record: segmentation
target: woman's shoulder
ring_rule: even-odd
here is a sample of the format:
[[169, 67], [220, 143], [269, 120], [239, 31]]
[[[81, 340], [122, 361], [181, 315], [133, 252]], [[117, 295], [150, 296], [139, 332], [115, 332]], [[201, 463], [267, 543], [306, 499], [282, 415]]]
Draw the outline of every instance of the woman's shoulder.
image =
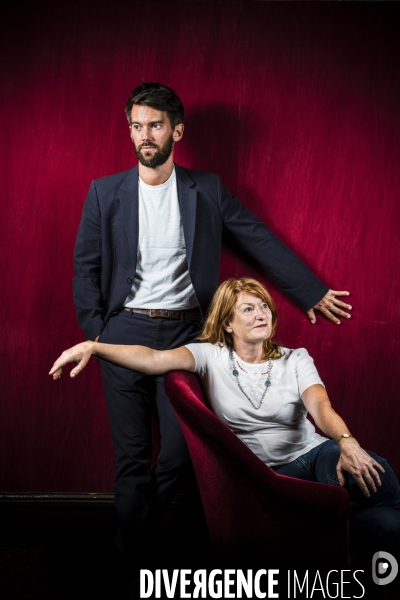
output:
[[207, 342], [197, 342], [195, 343], [187, 344], [185, 347], [193, 354], [195, 361], [195, 372], [203, 376], [211, 369], [222, 361], [226, 361], [225, 352], [228, 357], [228, 351], [226, 347], [215, 344], [211, 344]]
[[288, 361], [288, 360], [292, 361], [296, 361], [300, 359], [306, 359], [311, 358], [306, 348], [302, 347], [293, 349], [280, 346], [280, 351], [282, 352], [282, 356], [280, 360]]
[[197, 353], [200, 352], [209, 359], [213, 359], [218, 357], [228, 352], [228, 349], [224, 346], [217, 344], [213, 344], [206, 342], [195, 342], [197, 343], [188, 344], [185, 346]]

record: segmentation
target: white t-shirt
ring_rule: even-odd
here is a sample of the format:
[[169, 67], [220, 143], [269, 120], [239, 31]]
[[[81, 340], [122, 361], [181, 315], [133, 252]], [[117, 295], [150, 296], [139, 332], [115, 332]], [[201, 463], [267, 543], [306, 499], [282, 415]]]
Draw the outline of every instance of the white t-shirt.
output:
[[179, 206], [175, 168], [168, 180], [162, 184], [154, 186], [146, 184], [139, 177], [139, 234], [138, 239], [136, 275], [130, 292], [123, 306], [134, 308], [189, 309], [198, 305], [188, 270], [185, 241]]
[[[327, 439], [316, 433], [314, 426], [307, 418], [307, 411], [301, 399], [301, 395], [310, 385], [322, 383], [312, 359], [304, 348], [296, 349], [281, 348], [283, 355], [280, 359], [272, 360], [272, 369], [269, 377], [271, 384], [259, 409], [255, 409], [239, 388], [233, 371], [228, 348], [206, 343], [195, 343], [186, 345], [195, 358], [195, 371], [201, 378], [202, 384], [213, 411], [261, 460], [270, 466], [285, 464], [296, 459]], [[238, 371], [240, 384], [255, 406], [258, 406], [265, 387], [266, 375], [258, 375], [267, 371], [268, 362], [255, 365], [243, 362], [234, 352], [235, 367]], [[236, 360], [241, 367], [237, 367]]]

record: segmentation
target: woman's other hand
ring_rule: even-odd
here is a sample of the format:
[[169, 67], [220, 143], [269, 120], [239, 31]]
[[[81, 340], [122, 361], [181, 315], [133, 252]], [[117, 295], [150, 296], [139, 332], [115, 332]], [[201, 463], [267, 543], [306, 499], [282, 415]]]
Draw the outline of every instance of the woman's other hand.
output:
[[343, 439], [339, 441], [339, 445], [341, 453], [336, 469], [339, 481], [342, 486], [345, 484], [345, 471], [353, 477], [363, 493], [367, 498], [372, 493], [376, 492], [381, 483], [378, 471], [384, 473], [383, 467], [378, 463], [366, 452], [362, 449], [356, 440], [352, 438]]
[[63, 376], [63, 372], [62, 367], [71, 362], [75, 363], [76, 367], [70, 372], [70, 377], [75, 377], [87, 364], [93, 352], [95, 344], [94, 342], [84, 342], [64, 351], [61, 355], [55, 362], [48, 375], [53, 375], [53, 380], [61, 379]]

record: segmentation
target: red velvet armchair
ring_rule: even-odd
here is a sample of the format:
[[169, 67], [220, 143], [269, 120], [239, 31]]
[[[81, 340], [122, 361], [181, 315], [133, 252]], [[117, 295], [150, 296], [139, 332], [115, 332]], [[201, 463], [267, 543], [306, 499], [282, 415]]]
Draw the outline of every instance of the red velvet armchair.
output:
[[208, 408], [199, 380], [196, 375], [182, 371], [174, 371], [167, 374], [165, 381], [166, 392], [176, 412], [189, 448], [201, 496], [214, 559], [232, 564], [238, 561], [268, 561], [272, 564], [308, 568], [345, 568], [349, 564], [348, 547], [348, 529], [350, 505], [347, 491], [341, 487], [309, 482], [278, 475], [266, 465], [228, 428]]

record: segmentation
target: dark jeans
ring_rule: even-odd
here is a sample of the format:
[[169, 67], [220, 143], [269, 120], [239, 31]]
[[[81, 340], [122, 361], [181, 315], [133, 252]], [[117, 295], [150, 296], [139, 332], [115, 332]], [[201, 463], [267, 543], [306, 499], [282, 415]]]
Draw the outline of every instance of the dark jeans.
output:
[[[357, 534], [364, 535], [365, 539], [369, 539], [374, 551], [383, 550], [388, 551], [400, 558], [400, 488], [394, 473], [386, 460], [367, 450], [368, 454], [374, 458], [385, 469], [385, 473], [379, 473], [382, 484], [369, 498], [365, 497], [352, 476], [346, 473], [346, 487], [349, 492], [351, 504], [351, 527]], [[339, 485], [336, 469], [340, 454], [339, 446], [335, 441], [330, 440], [323, 443], [294, 461], [274, 468], [275, 473], [307, 480], [330, 484]]]
[[[109, 418], [116, 458], [116, 468], [114, 489], [116, 510], [125, 552], [133, 556], [139, 566], [154, 550], [153, 534], [167, 506], [174, 496], [182, 480], [182, 476], [191, 464], [185, 440], [176, 416], [164, 392], [164, 376], [149, 376], [100, 360]], [[151, 318], [146, 315], [121, 311], [109, 320], [99, 339], [103, 343], [146, 346], [159, 350], [174, 348], [193, 341], [199, 332], [199, 322], [157, 318]], [[161, 441], [161, 447], [156, 466], [151, 470], [152, 446], [152, 409], [157, 409]]]

